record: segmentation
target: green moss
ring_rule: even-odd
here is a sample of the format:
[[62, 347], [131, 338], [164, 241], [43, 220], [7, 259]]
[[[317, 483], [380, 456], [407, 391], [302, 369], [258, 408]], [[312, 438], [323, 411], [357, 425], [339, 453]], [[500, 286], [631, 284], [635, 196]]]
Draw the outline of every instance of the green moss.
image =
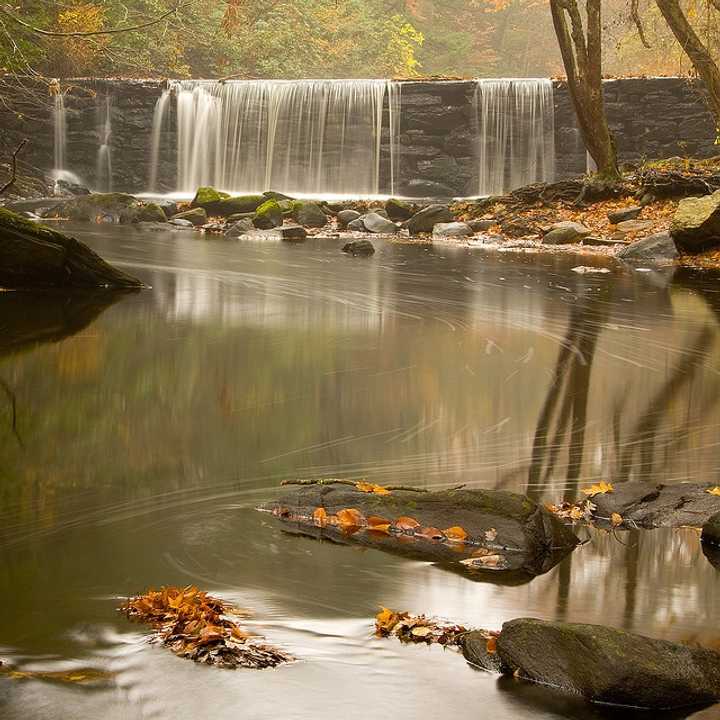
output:
[[223, 200], [227, 199], [231, 196], [226, 193], [219, 191], [214, 188], [207, 186], [199, 187], [191, 204], [191, 208], [200, 207], [207, 209]]
[[138, 210], [137, 218], [138, 222], [157, 222], [164, 223], [167, 219], [163, 210], [160, 206], [154, 203], [147, 203]]
[[253, 222], [255, 226], [261, 229], [269, 229], [281, 226], [283, 222], [283, 217], [282, 210], [278, 202], [271, 199], [261, 204], [257, 209]]
[[218, 215], [225, 217], [233, 214], [255, 212], [267, 199], [261, 195], [249, 195], [245, 196], [232, 197], [222, 200], [214, 205], [211, 214]]

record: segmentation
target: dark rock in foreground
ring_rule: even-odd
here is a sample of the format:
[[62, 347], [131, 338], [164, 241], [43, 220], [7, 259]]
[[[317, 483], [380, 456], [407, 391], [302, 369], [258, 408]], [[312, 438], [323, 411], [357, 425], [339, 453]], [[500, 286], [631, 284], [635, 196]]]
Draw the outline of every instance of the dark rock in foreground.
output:
[[679, 246], [691, 251], [697, 251], [712, 245], [720, 244], [720, 191], [716, 191], [711, 195], [700, 197], [687, 198], [681, 201], [678, 206], [670, 228], [670, 233]]
[[359, 491], [352, 485], [331, 483], [288, 486], [280, 497], [260, 508], [278, 515], [287, 531], [346, 544], [357, 544], [439, 564], [484, 580], [490, 574], [503, 583], [502, 575], [508, 573], [511, 581], [522, 581], [548, 570], [578, 544], [575, 535], [546, 510], [525, 496], [503, 491], [457, 489], [435, 492], [395, 490], [383, 495]]
[[516, 619], [505, 624], [497, 641], [497, 650], [504, 671], [537, 682], [579, 694], [592, 702], [605, 703], [651, 709], [670, 709], [704, 704], [720, 700], [720, 654], [713, 651], [645, 637], [603, 626], [550, 622], [534, 619]]
[[411, 217], [403, 226], [409, 230], [411, 235], [415, 235], [419, 233], [431, 233], [435, 225], [439, 223], [450, 223], [455, 221], [455, 217], [446, 205], [437, 204], [433, 204], [421, 210]]
[[615, 483], [613, 492], [592, 496], [592, 502], [597, 506], [593, 514], [603, 518], [609, 518], [614, 513], [620, 514], [626, 527], [636, 526], [644, 528], [692, 526], [701, 527], [714, 515], [720, 511], [720, 496], [707, 492], [713, 485], [691, 483], [663, 484], [654, 485], [646, 482]]
[[720, 511], [714, 515], [703, 525], [702, 536], [702, 541], [720, 547]]
[[140, 281], [112, 267], [80, 241], [47, 227], [27, 220], [9, 211], [0, 209], [0, 288], [28, 289], [52, 287], [96, 287], [135, 288], [143, 286]]

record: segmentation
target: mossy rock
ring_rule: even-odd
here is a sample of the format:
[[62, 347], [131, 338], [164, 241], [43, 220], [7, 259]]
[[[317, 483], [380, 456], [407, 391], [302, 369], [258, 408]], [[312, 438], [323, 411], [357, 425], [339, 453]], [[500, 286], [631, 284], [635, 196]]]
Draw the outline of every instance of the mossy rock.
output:
[[128, 216], [129, 212], [139, 207], [139, 202], [134, 196], [123, 193], [95, 193], [88, 195], [75, 197], [58, 205], [49, 216], [60, 217], [66, 217], [72, 220], [82, 222], [96, 222], [107, 217], [111, 218], [113, 222], [120, 222], [122, 217]]
[[173, 216], [173, 220], [181, 219], [190, 221], [194, 226], [201, 226], [206, 224], [208, 220], [207, 211], [203, 208], [195, 208], [179, 213]]
[[213, 208], [210, 214], [225, 217], [236, 214], [255, 212], [267, 199], [261, 195], [249, 195], [245, 196], [232, 197], [219, 201]]
[[415, 212], [415, 206], [410, 203], [392, 198], [386, 201], [385, 208], [389, 219], [395, 222], [403, 222], [411, 218]]
[[230, 194], [219, 191], [214, 188], [207, 186], [199, 187], [191, 204], [191, 208], [202, 207], [212, 214], [212, 209], [221, 201], [230, 198]]
[[278, 202], [271, 199], [259, 206], [253, 219], [253, 223], [256, 228], [263, 229], [270, 229], [280, 227], [283, 223], [283, 212]]
[[163, 223], [167, 221], [167, 220], [164, 210], [158, 205], [154, 203], [147, 203], [138, 209], [137, 214], [137, 222], [156, 222]]
[[319, 204], [312, 202], [295, 201], [290, 212], [292, 217], [301, 225], [307, 227], [315, 227], [320, 228], [325, 226], [328, 221], [328, 217]]

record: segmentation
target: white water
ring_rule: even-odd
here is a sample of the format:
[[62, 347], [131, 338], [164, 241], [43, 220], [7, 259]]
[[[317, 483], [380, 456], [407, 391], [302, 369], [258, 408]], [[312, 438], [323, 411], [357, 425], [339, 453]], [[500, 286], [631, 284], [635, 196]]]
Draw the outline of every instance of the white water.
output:
[[158, 177], [162, 136], [165, 125], [166, 113], [170, 96], [170, 90], [164, 90], [156, 106], [153, 120], [151, 144], [151, 160], [149, 184], [149, 188], [151, 192], [158, 192], [160, 188], [158, 186]]
[[[173, 81], [170, 86], [177, 103], [177, 191], [192, 192], [199, 186], [208, 185], [238, 192], [273, 188], [297, 194], [376, 195], [380, 192], [381, 147], [383, 127], [383, 109], [387, 92], [390, 110], [392, 175], [396, 178], [399, 161], [399, 123], [400, 95], [393, 82], [382, 80], [268, 80], [264, 81]], [[164, 118], [168, 101], [162, 96], [156, 108], [153, 129], [151, 187], [156, 188]]]
[[112, 165], [111, 148], [110, 144], [112, 133], [111, 108], [111, 100], [110, 96], [105, 96], [104, 101], [98, 105], [98, 125], [99, 143], [96, 168], [96, 176], [97, 190], [107, 192], [112, 191]]
[[555, 159], [553, 93], [552, 81], [545, 79], [478, 79], [476, 83], [474, 101], [479, 175], [478, 194], [482, 196], [499, 194], [530, 183], [553, 180]]
[[66, 170], [67, 127], [66, 112], [62, 93], [58, 92], [55, 96], [54, 101], [53, 117], [54, 133], [54, 170], [57, 177]]

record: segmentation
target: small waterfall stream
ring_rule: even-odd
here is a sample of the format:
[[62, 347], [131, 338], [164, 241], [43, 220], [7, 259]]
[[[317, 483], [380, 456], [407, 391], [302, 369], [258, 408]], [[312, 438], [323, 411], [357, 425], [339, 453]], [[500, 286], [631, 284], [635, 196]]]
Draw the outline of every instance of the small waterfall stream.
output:
[[67, 136], [67, 122], [63, 93], [58, 91], [54, 97], [53, 119], [54, 133], [54, 173], [57, 177], [61, 177], [66, 168]]
[[111, 103], [111, 99], [109, 95], [104, 97], [104, 101], [98, 101], [98, 129], [99, 143], [96, 167], [96, 177], [97, 189], [101, 191], [108, 192], [112, 190], [112, 166], [111, 147], [110, 142], [112, 134]]
[[157, 193], [160, 189], [158, 182], [162, 136], [166, 122], [168, 105], [171, 95], [169, 90], [164, 90], [161, 95], [157, 103], [154, 114], [152, 127], [151, 146], [151, 161], [149, 179], [149, 190]]
[[552, 81], [545, 79], [478, 79], [476, 83], [474, 101], [477, 153], [479, 171], [478, 196], [495, 195], [533, 182], [550, 181], [554, 178], [555, 153], [553, 91]]

